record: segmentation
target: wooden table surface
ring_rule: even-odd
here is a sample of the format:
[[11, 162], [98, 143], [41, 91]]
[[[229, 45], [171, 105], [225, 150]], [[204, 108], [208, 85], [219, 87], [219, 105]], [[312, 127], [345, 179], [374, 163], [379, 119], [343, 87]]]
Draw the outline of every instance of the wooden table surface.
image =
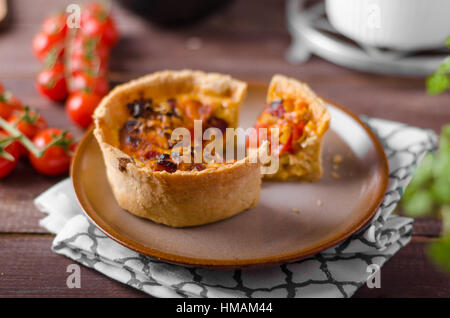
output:
[[[424, 78], [411, 79], [364, 74], [339, 67], [315, 57], [303, 65], [290, 65], [283, 58], [291, 39], [285, 27], [284, 1], [236, 0], [221, 12], [192, 27], [179, 30], [162, 29], [116, 5], [114, 12], [123, 38], [112, 53], [110, 80], [115, 84], [155, 70], [189, 68], [228, 73], [245, 80], [267, 82], [275, 72], [296, 77], [309, 83], [318, 94], [347, 107], [354, 112], [399, 121], [438, 131], [443, 124], [450, 121], [450, 94], [433, 97], [425, 95]], [[49, 250], [54, 237], [39, 226], [38, 222], [43, 216], [33, 205], [33, 198], [61, 179], [41, 176], [34, 172], [27, 162], [22, 162], [11, 175], [0, 181], [0, 296], [101, 297], [147, 297], [143, 293], [114, 281], [93, 270], [82, 267], [82, 289], [67, 289], [66, 284], [66, 268], [72, 261]], [[34, 87], [34, 79], [40, 68], [31, 51], [31, 40], [45, 16], [74, 1], [38, 0], [10, 0], [10, 16], [7, 26], [0, 30], [0, 81], [25, 103], [40, 109], [51, 126], [70, 128], [74, 134], [80, 135], [81, 131], [71, 125], [65, 114], [62, 105], [52, 103], [38, 95]], [[381, 269], [381, 289], [360, 288], [355, 297], [450, 297], [450, 278], [437, 270], [428, 260], [425, 253], [426, 245], [440, 234], [440, 223], [429, 218], [415, 221], [413, 240]]]

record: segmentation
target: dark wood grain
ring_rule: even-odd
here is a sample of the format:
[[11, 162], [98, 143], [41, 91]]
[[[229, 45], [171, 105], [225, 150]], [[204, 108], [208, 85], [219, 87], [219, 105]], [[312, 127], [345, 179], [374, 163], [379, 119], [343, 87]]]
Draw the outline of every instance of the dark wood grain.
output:
[[364, 286], [355, 293], [355, 297], [443, 297], [448, 298], [450, 294], [450, 276], [441, 272], [430, 263], [425, 253], [426, 246], [431, 241], [427, 238], [415, 236], [411, 242], [383, 266], [380, 273], [381, 283], [379, 289]]
[[[450, 94], [426, 96], [423, 78], [406, 78], [374, 75], [348, 70], [315, 57], [302, 65], [290, 65], [283, 57], [290, 43], [284, 20], [284, 0], [236, 0], [227, 8], [190, 28], [166, 30], [159, 28], [116, 5], [114, 10], [122, 36], [120, 43], [112, 52], [110, 79], [113, 85], [155, 70], [189, 68], [228, 73], [245, 80], [267, 83], [274, 72], [290, 75], [308, 82], [317, 93], [346, 107], [356, 113], [400, 121], [438, 131], [442, 125], [450, 121]], [[11, 175], [0, 181], [0, 291], [0, 296], [103, 297], [146, 297], [142, 293], [107, 278], [93, 270], [82, 268], [82, 289], [68, 289], [65, 284], [67, 265], [74, 262], [49, 251], [53, 237], [37, 224], [42, 215], [33, 205], [33, 199], [40, 193], [64, 177], [50, 178], [38, 175], [24, 159]], [[31, 49], [31, 40], [46, 15], [74, 2], [69, 0], [10, 0], [10, 14], [7, 27], [0, 30], [0, 81], [25, 103], [39, 109], [51, 126], [69, 128], [74, 135], [80, 136], [82, 131], [72, 125], [65, 114], [63, 105], [50, 102], [38, 95], [34, 87], [34, 79], [41, 66], [34, 58]], [[440, 221], [427, 218], [416, 220], [413, 241], [382, 268], [382, 289], [362, 288], [356, 293], [356, 297], [450, 297], [449, 278], [434, 268], [427, 259], [424, 250], [428, 240], [440, 234]], [[198, 49], [192, 48], [189, 44], [193, 36], [202, 43]]]
[[54, 236], [48, 235], [0, 235], [0, 243], [2, 254], [0, 261], [0, 297], [146, 297], [145, 294], [125, 285], [121, 284], [98, 273], [94, 270], [81, 266], [81, 288], [68, 288], [66, 282], [68, 275], [67, 266], [76, 262], [53, 252], [49, 249]]
[[[92, 269], [81, 267], [81, 289], [68, 289], [66, 282], [68, 275], [66, 266], [75, 263], [69, 259], [51, 252], [50, 245], [53, 237], [49, 235], [8, 235], [2, 234], [0, 238], [0, 246], [2, 246], [2, 257], [0, 261], [0, 297], [17, 297], [21, 296], [30, 297], [146, 297], [146, 295], [128, 286], [119, 283], [98, 273]], [[420, 238], [414, 240], [383, 266], [381, 273], [381, 289], [371, 289], [365, 286], [356, 292], [355, 297], [418, 297], [422, 296], [439, 297], [447, 297], [450, 293], [450, 278], [437, 270], [428, 262], [424, 253], [424, 247], [427, 243]]]

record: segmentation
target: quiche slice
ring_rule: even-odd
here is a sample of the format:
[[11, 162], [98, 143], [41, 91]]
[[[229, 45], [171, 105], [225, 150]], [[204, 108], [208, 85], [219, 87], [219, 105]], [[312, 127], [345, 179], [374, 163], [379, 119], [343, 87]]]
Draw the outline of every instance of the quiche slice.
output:
[[321, 150], [322, 138], [329, 126], [330, 116], [325, 104], [307, 85], [295, 79], [279, 75], [274, 75], [269, 86], [267, 97], [267, 105], [259, 117], [255, 126], [257, 132], [261, 128], [268, 128], [268, 133], [267, 137], [270, 141], [270, 128], [279, 128], [279, 144], [277, 149], [272, 149], [272, 155], [279, 155], [279, 167], [276, 173], [263, 175], [267, 179], [285, 180], [292, 179], [303, 181], [314, 181], [320, 178], [322, 174], [321, 157]]
[[[213, 127], [224, 131], [228, 127], [236, 127], [240, 105], [246, 94], [246, 84], [226, 75], [187, 70], [181, 71], [163, 71], [148, 75], [116, 87], [102, 100], [94, 114], [95, 129], [94, 133], [102, 151], [106, 167], [107, 176], [116, 200], [121, 207], [135, 215], [174, 227], [194, 226], [209, 223], [230, 217], [255, 205], [259, 200], [261, 178], [260, 165], [257, 161], [249, 158], [223, 163], [209, 162], [181, 162], [174, 158], [174, 143], [170, 137], [174, 129], [181, 127], [193, 130], [195, 120], [202, 120], [202, 129]], [[195, 149], [185, 149], [194, 157]]]

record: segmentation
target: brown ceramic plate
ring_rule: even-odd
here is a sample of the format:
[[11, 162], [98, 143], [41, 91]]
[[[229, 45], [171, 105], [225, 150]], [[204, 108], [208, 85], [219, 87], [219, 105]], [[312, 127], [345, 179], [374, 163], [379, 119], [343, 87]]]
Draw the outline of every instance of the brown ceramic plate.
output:
[[[363, 226], [374, 214], [384, 195], [388, 181], [388, 167], [384, 152], [378, 140], [360, 120], [342, 107], [328, 103], [331, 114], [331, 128], [325, 135], [323, 156], [324, 174], [322, 179], [315, 183], [277, 182], [263, 182], [260, 202], [256, 207], [226, 220], [203, 226], [179, 229], [167, 227], [135, 216], [121, 209], [115, 201], [106, 178], [104, 165], [100, 149], [91, 131], [87, 132], [79, 145], [72, 167], [72, 176], [75, 190], [79, 201], [89, 219], [102, 231], [117, 242], [143, 254], [174, 263], [183, 265], [224, 269], [268, 266], [297, 260], [319, 252], [342, 241]], [[264, 106], [267, 86], [250, 85], [247, 99], [242, 108], [240, 126], [251, 127]], [[343, 160], [338, 169], [339, 178], [332, 177], [334, 154], [342, 155]]]

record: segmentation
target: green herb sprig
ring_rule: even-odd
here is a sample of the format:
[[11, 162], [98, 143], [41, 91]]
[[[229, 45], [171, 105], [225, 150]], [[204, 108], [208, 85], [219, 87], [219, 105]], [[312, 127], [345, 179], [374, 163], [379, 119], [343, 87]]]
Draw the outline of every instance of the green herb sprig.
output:
[[[450, 55], [443, 62], [435, 72], [427, 78], [426, 82], [427, 92], [432, 95], [439, 94], [449, 89], [450, 89]], [[446, 40], [446, 46], [450, 49], [450, 35]]]
[[[442, 230], [441, 237], [430, 244], [427, 248], [427, 253], [432, 262], [436, 264], [449, 273], [450, 273], [450, 123], [442, 127], [439, 143], [439, 147], [438, 152], [427, 154], [420, 166], [416, 169], [415, 173], [402, 198], [401, 205], [406, 215], [413, 217], [421, 217], [430, 216], [442, 219]], [[450, 88], [450, 55], [443, 62], [435, 72], [426, 79], [426, 86], [428, 94], [433, 95], [442, 93]], [[450, 35], [446, 40], [446, 46], [450, 48]]]
[[432, 242], [427, 248], [427, 253], [432, 261], [446, 271], [450, 273], [450, 124], [446, 124], [442, 129], [439, 144], [439, 149], [437, 153], [431, 153], [427, 154], [422, 163], [417, 169], [401, 200], [401, 205], [405, 214], [412, 217], [422, 217], [429, 216], [438, 218], [442, 220], [442, 230], [441, 237], [437, 240]]
[[439, 149], [437, 153], [431, 153], [427, 154], [422, 163], [417, 169], [401, 200], [401, 205], [406, 215], [413, 217], [419, 217], [430, 216], [442, 219], [442, 235], [440, 239], [431, 243], [427, 248], [427, 252], [431, 260], [450, 273], [450, 124], [443, 126], [441, 133], [439, 143]]

